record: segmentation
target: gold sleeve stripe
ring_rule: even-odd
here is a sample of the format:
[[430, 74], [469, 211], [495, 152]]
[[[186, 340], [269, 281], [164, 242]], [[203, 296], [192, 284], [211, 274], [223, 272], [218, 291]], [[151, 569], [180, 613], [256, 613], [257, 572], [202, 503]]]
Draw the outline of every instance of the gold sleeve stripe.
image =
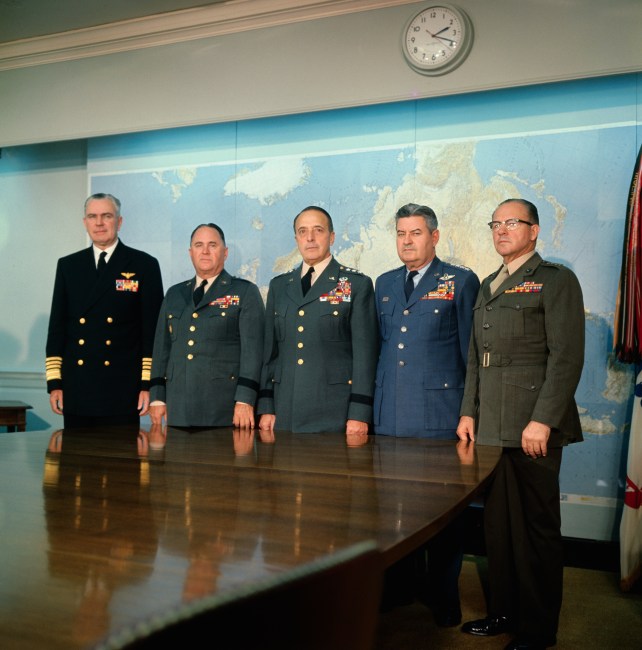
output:
[[62, 357], [48, 357], [46, 360], [46, 381], [57, 380], [62, 380], [61, 372], [62, 362]]
[[151, 381], [151, 375], [152, 357], [146, 357], [142, 359], [142, 368], [141, 381]]

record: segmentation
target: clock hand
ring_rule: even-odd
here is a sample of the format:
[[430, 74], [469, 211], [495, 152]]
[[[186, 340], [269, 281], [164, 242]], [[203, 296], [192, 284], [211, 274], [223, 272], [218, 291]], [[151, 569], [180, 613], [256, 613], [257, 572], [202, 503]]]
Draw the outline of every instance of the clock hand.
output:
[[434, 34], [427, 30], [426, 30], [429, 35], [433, 38], [446, 42], [450, 47], [456, 47], [457, 42], [451, 39], [444, 37], [438, 35], [449, 29], [449, 27], [446, 27]]

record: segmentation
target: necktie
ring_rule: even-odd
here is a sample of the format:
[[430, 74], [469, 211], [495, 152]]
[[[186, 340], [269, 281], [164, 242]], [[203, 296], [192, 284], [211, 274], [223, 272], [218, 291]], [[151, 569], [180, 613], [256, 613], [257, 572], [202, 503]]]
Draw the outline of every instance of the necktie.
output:
[[407, 302], [415, 288], [414, 281], [414, 276], [418, 275], [418, 271], [414, 270], [408, 273], [405, 284], [404, 289]]
[[502, 283], [509, 277], [508, 269], [506, 265], [503, 265], [496, 278], [491, 282], [490, 287], [491, 295], [494, 295], [497, 290]]
[[314, 267], [309, 267], [307, 273], [302, 277], [301, 282], [302, 290], [304, 297], [311, 287], [312, 273], [314, 273]]
[[207, 281], [205, 278], [201, 283], [195, 290], [193, 293], [193, 297], [194, 305], [197, 306], [203, 298], [205, 292], [205, 288]]
[[106, 267], [106, 255], [107, 255], [106, 251], [102, 251], [100, 254], [97, 266], [97, 272], [100, 276]]

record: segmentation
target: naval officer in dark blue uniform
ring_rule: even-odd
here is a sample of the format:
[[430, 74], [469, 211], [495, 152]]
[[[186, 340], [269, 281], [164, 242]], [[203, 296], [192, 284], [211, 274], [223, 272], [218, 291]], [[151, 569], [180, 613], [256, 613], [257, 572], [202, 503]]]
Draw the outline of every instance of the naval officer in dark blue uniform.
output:
[[[463, 393], [473, 308], [480, 284], [476, 274], [466, 267], [445, 263], [436, 256], [435, 248], [439, 240], [438, 219], [430, 207], [411, 203], [400, 208], [395, 216], [397, 251], [404, 266], [381, 275], [376, 282], [375, 295], [381, 341], [380, 355], [377, 368], [374, 405], [374, 431], [380, 435], [457, 440], [456, 432]], [[458, 579], [463, 555], [461, 521], [455, 520], [430, 543], [428, 549], [428, 586], [437, 624], [444, 626], [458, 625], [461, 619], [458, 588]], [[395, 581], [403, 571], [389, 573]]]
[[120, 212], [121, 202], [113, 195], [100, 193], [90, 196], [85, 203], [84, 224], [93, 245], [58, 260], [46, 347], [46, 376], [51, 408], [56, 413], [64, 416], [64, 428], [115, 425], [139, 425], [139, 415], [145, 415], [149, 407], [149, 387], [155, 326], [163, 296], [161, 273], [157, 260], [147, 253], [128, 247], [119, 240], [118, 235], [123, 219]]

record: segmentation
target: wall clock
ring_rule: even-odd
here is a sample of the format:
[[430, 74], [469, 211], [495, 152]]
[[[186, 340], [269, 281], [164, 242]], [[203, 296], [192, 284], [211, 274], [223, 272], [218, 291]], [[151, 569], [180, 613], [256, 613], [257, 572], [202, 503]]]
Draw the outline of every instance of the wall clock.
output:
[[451, 71], [461, 64], [469, 54], [473, 41], [473, 26], [471, 20], [463, 10], [448, 4], [429, 6], [411, 17], [404, 29], [402, 37], [402, 48], [408, 64], [416, 71], [426, 75], [441, 75]]

